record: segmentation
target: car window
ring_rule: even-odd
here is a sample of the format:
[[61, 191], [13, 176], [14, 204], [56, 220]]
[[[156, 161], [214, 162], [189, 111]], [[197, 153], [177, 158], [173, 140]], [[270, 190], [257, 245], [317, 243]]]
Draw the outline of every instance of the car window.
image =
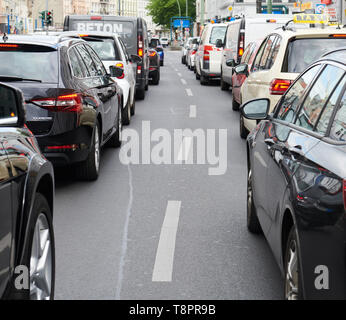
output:
[[228, 27], [224, 26], [215, 26], [214, 28], [213, 26], [211, 33], [209, 41], [209, 43], [214, 44], [216, 44], [216, 42], [218, 39], [222, 39], [220, 40], [224, 41], [226, 29]]
[[261, 45], [260, 49], [258, 51], [252, 67], [252, 72], [255, 72], [260, 70], [260, 63], [264, 49], [265, 49], [267, 41], [267, 39], [265, 39]]
[[275, 41], [276, 38], [275, 35], [273, 35], [269, 37], [263, 52], [259, 65], [259, 69], [262, 70], [266, 69], [266, 66], [268, 58], [269, 58], [272, 51], [273, 45]]
[[337, 141], [345, 142], [346, 140], [346, 91], [345, 91], [341, 100], [339, 108], [337, 112], [333, 121], [330, 134], [330, 138], [331, 138]]
[[312, 131], [316, 125], [323, 108], [334, 89], [344, 72], [341, 68], [335, 67], [337, 66], [328, 65], [321, 73], [316, 81], [310, 90], [300, 110], [295, 124], [299, 126]]
[[288, 122], [293, 122], [297, 111], [299, 101], [301, 97], [312, 81], [319, 70], [321, 66], [320, 65], [316, 65], [304, 73], [293, 85], [286, 93], [283, 97], [279, 105], [278, 104], [279, 109], [277, 119]]
[[87, 50], [84, 45], [79, 45], [76, 47], [82, 58], [88, 70], [90, 76], [93, 77], [98, 76], [98, 71], [95, 64], [94, 64], [93, 60]]
[[119, 53], [116, 47], [113, 39], [91, 40], [92, 38], [92, 36], [89, 40], [85, 38], [90, 46], [95, 50], [101, 59], [102, 60], [106, 61], [110, 61], [119, 60]]
[[122, 48], [123, 52], [125, 56], [125, 58], [127, 62], [130, 60], [126, 47], [122, 40], [120, 38], [118, 39], [120, 44], [120, 45]]
[[253, 43], [250, 43], [246, 48], [243, 55], [240, 63], [242, 64], [247, 63], [248, 63], [250, 57], [252, 53]]
[[97, 55], [93, 49], [88, 46], [86, 46], [87, 49], [93, 59], [94, 62], [97, 69], [97, 75], [101, 76], [105, 76], [107, 73], [103, 64], [101, 60], [98, 55]]
[[346, 77], [344, 76], [343, 78], [337, 86], [331, 97], [328, 101], [327, 105], [325, 106], [319, 121], [318, 121], [315, 131], [323, 135], [325, 135], [327, 131], [330, 120], [341, 93], [346, 83]]
[[275, 62], [278, 52], [280, 48], [281, 41], [281, 37], [280, 36], [276, 36], [276, 38], [273, 44], [271, 52], [267, 60], [265, 67], [265, 69], [271, 69]]
[[86, 69], [83, 64], [79, 55], [76, 51], [75, 48], [71, 48], [68, 53], [70, 61], [70, 63], [73, 75], [74, 76], [78, 78], [85, 78], [87, 75]]

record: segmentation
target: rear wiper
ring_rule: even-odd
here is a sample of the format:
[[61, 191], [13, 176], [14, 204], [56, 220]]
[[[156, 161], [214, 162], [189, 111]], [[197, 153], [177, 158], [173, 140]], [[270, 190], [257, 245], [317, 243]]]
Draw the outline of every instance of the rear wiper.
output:
[[27, 81], [38, 82], [42, 83], [42, 81], [37, 79], [21, 78], [22, 77], [10, 76], [4, 76], [0, 75], [0, 81]]

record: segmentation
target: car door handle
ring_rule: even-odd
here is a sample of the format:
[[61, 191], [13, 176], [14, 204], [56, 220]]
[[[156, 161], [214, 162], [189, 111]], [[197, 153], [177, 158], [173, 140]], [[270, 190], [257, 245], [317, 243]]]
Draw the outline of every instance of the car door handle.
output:
[[292, 156], [305, 157], [305, 155], [302, 149], [302, 146], [301, 145], [297, 145], [293, 147], [289, 147], [288, 150], [289, 152]]

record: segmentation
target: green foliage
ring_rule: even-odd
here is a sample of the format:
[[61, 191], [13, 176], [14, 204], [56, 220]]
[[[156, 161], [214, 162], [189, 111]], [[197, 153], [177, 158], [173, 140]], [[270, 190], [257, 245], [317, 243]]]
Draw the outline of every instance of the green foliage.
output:
[[[170, 19], [174, 16], [179, 16], [179, 8], [176, 0], [150, 0], [147, 8], [150, 14], [153, 18], [153, 22], [158, 25], [168, 28], [170, 28]], [[188, 14], [194, 21], [196, 17], [196, 0], [188, 0]], [[186, 0], [178, 0], [180, 4], [181, 10], [181, 15], [184, 16], [186, 15]]]

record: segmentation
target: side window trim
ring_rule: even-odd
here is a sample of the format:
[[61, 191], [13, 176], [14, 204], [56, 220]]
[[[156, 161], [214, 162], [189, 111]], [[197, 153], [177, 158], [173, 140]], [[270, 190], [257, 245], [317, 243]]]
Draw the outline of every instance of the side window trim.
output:
[[[71, 72], [73, 76], [74, 77], [78, 79], [84, 79], [90, 77], [89, 72], [83, 60], [80, 55], [78, 50], [75, 48], [79, 45], [77, 44], [78, 45], [74, 45], [68, 49], [67, 53], [69, 61], [69, 65], [70, 65]], [[72, 64], [70, 56], [70, 50], [71, 52], [72, 48], [75, 54], [79, 59], [78, 63], [79, 63], [82, 68], [82, 65], [80, 64], [83, 64], [87, 73], [85, 76], [86, 77], [81, 78], [76, 76], [73, 71]]]
[[261, 45], [258, 50], [258, 51], [254, 60], [254, 63], [252, 65], [251, 72], [256, 72], [260, 70], [258, 70], [254, 71], [255, 65], [256, 67], [256, 62], [258, 55], [262, 49], [263, 47], [263, 52], [262, 50], [261, 55], [259, 61], [260, 62], [262, 58], [264, 51], [264, 49], [266, 45], [269, 38], [269, 36], [267, 36], [263, 41]]

